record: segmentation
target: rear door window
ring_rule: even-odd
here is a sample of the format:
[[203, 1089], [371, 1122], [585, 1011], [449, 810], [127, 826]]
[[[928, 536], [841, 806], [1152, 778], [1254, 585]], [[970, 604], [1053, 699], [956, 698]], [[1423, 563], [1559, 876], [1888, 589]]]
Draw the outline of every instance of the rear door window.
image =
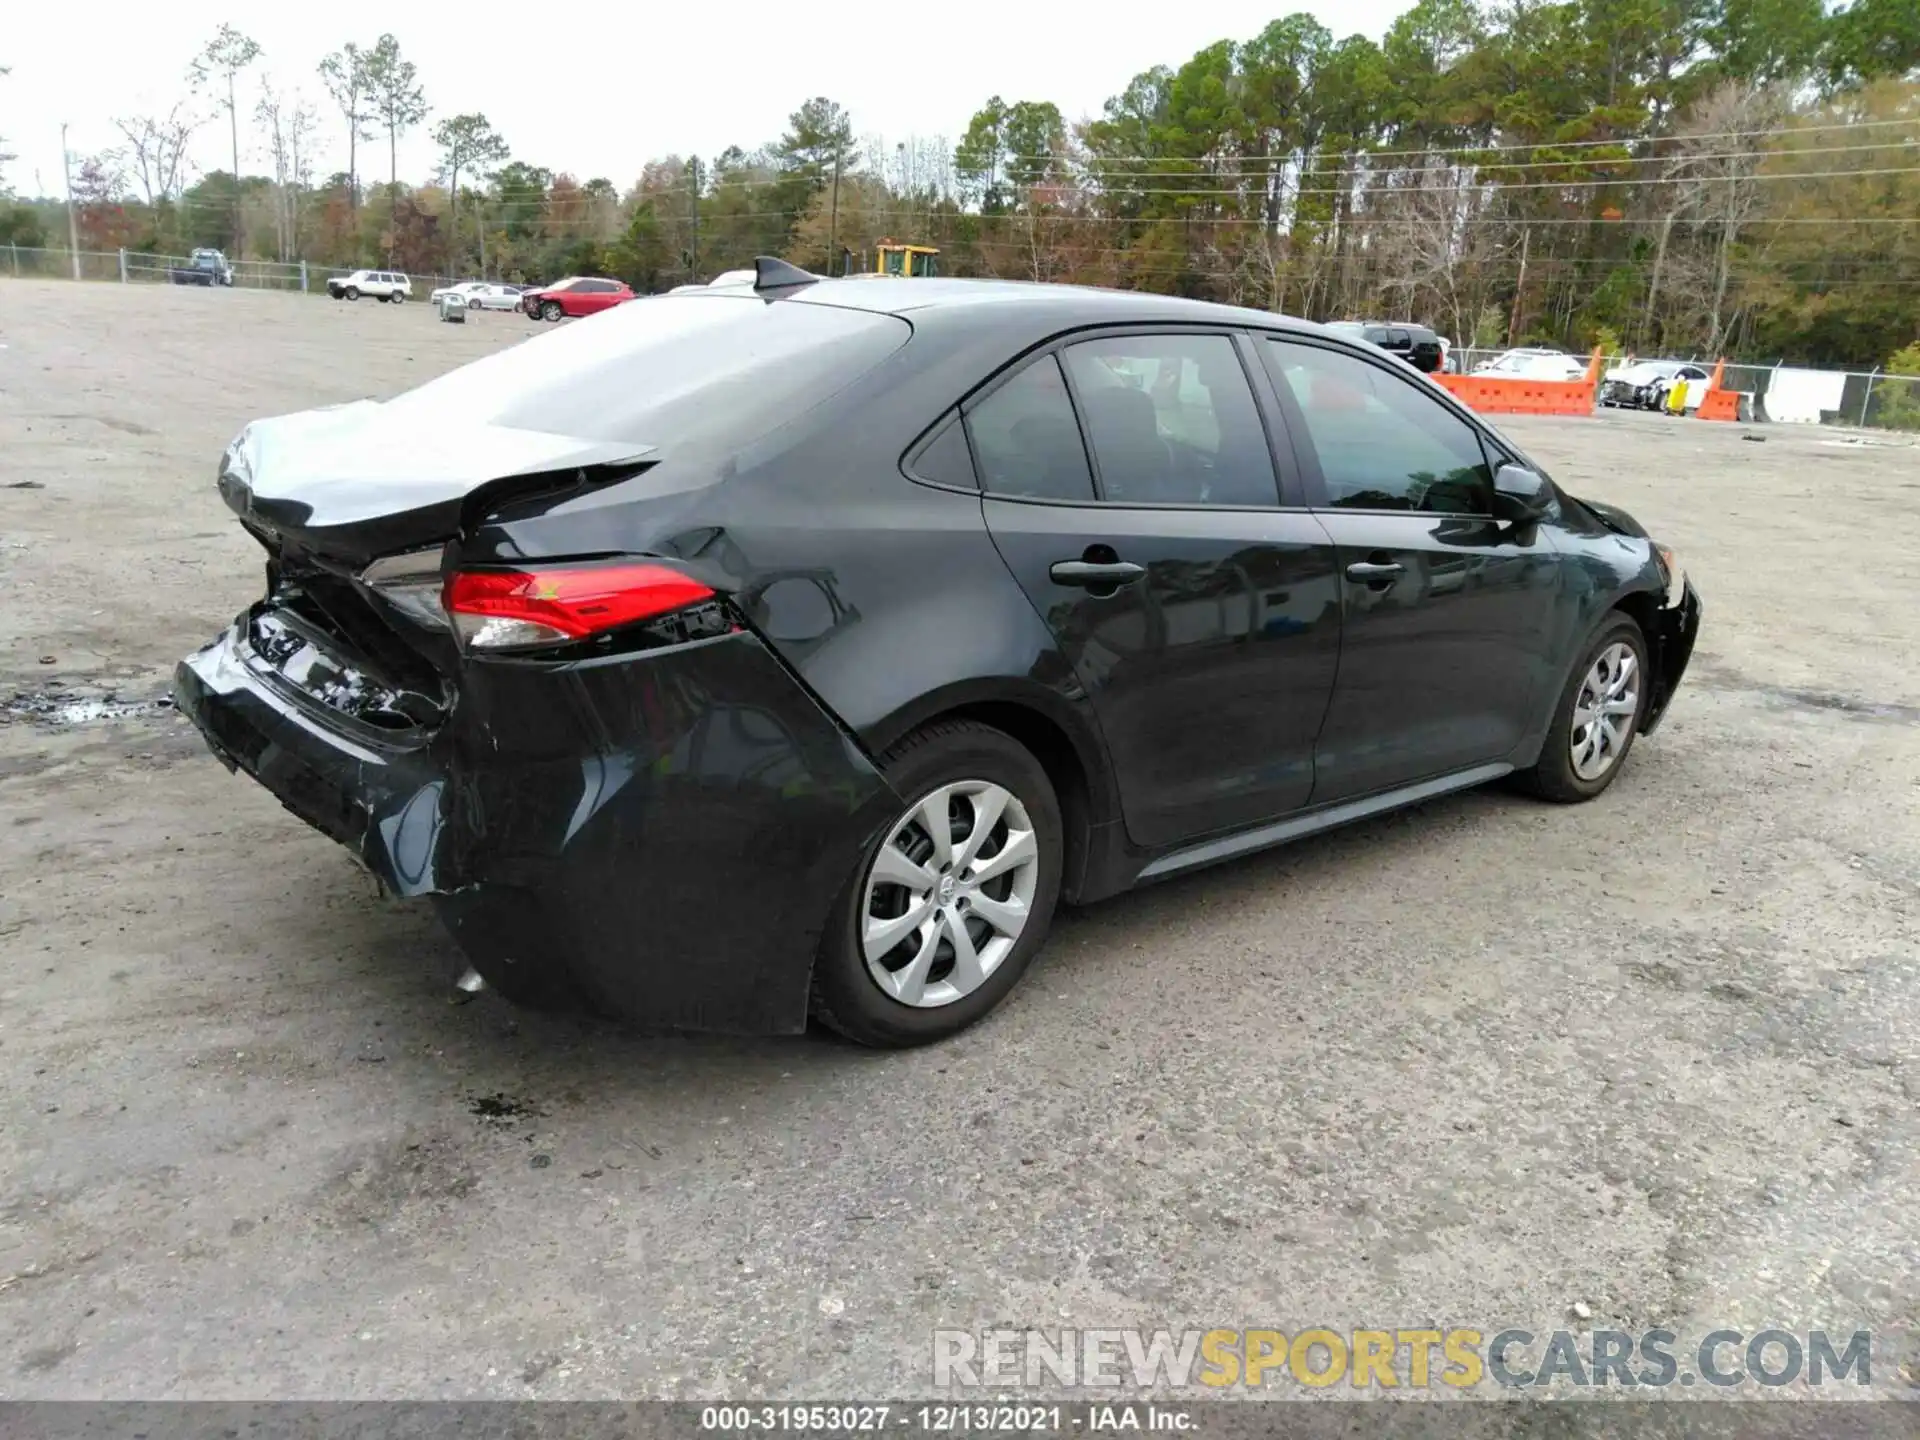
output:
[[978, 484], [965, 431], [957, 413], [948, 418], [914, 454], [908, 469], [916, 477], [933, 484], [955, 488], [975, 489]]
[[982, 485], [995, 495], [1089, 503], [1094, 497], [1093, 480], [1075, 414], [1057, 358], [1050, 354], [1033, 361], [968, 410], [966, 422]]
[[1272, 507], [1278, 504], [1277, 485], [1265, 433], [1249, 383], [1232, 338], [1218, 333], [1108, 337], [1069, 345], [1063, 353], [1093, 450], [1102, 499], [1123, 503]]

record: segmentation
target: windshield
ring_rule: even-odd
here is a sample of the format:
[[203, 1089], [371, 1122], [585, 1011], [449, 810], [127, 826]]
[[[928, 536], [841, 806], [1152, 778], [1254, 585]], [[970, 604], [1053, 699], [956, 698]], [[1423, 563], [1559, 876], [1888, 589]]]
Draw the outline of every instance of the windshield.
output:
[[710, 443], [736, 449], [855, 382], [908, 340], [912, 328], [896, 316], [797, 302], [767, 304], [757, 296], [708, 292], [621, 306], [475, 361], [388, 401], [388, 413], [427, 424], [481, 423], [595, 440], [632, 442], [684, 456]]

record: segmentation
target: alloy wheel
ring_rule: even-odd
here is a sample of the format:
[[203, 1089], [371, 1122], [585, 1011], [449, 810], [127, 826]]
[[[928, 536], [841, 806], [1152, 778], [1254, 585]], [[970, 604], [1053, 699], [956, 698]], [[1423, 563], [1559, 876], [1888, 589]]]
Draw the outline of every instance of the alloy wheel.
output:
[[1607, 646], [1595, 659], [1576, 696], [1569, 738], [1572, 767], [1577, 778], [1591, 782], [1604, 776], [1620, 758], [1639, 710], [1640, 663], [1632, 645], [1618, 641]]
[[876, 853], [865, 880], [859, 916], [861, 949], [870, 975], [886, 996], [909, 1006], [933, 1008], [952, 1004], [978, 989], [1011, 954], [1030, 918], [1040, 869], [1038, 838], [1025, 805], [1006, 788], [986, 780], [963, 780], [941, 785], [919, 800], [898, 820]]

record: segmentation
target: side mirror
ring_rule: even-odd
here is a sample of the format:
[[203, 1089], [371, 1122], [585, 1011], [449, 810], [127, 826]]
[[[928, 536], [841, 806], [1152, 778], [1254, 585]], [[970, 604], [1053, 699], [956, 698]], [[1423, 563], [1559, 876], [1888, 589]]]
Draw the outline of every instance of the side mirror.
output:
[[1518, 464], [1509, 463], [1501, 466], [1494, 475], [1494, 511], [1496, 518], [1517, 523], [1529, 523], [1543, 518], [1551, 509], [1552, 493], [1545, 479], [1536, 472]]

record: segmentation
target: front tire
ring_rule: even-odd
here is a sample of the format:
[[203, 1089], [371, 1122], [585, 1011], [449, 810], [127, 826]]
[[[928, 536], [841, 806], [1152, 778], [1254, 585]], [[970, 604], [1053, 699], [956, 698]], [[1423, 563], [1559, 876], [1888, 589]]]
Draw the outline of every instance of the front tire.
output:
[[1627, 614], [1614, 612], [1585, 649], [1558, 701], [1555, 715], [1536, 765], [1515, 777], [1522, 789], [1555, 803], [1577, 803], [1595, 798], [1610, 786], [1624, 765], [1644, 713], [1651, 686], [1646, 643], [1639, 625]]
[[546, 301], [540, 307], [541, 318], [550, 323], [559, 321], [564, 313], [561, 305], [555, 301]]
[[950, 1037], [984, 1017], [1011, 991], [1046, 939], [1059, 893], [1064, 835], [1058, 801], [1045, 769], [1024, 747], [1002, 732], [972, 721], [937, 721], [909, 735], [882, 760], [888, 783], [910, 803], [866, 850], [834, 907], [814, 969], [812, 1007], [815, 1018], [858, 1044], [903, 1049]]
[[357, 287], [349, 286], [343, 292], [344, 298], [348, 301], [357, 301], [360, 297], [360, 292]]

